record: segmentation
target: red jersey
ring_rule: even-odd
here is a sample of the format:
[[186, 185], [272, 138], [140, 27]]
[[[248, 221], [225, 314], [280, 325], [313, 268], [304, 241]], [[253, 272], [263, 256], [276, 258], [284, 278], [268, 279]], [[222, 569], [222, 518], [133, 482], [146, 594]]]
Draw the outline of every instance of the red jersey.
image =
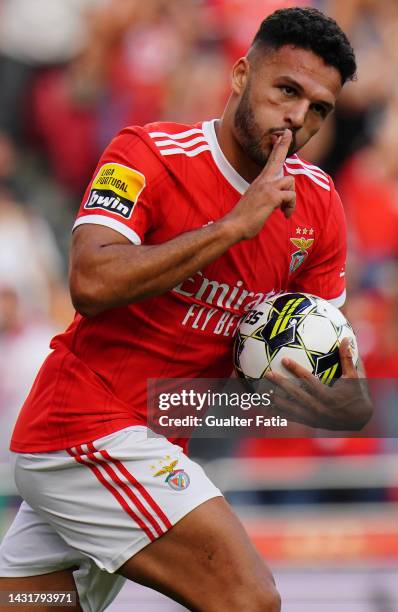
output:
[[[345, 294], [344, 266], [346, 257], [345, 222], [342, 206], [331, 179], [321, 170], [294, 156], [285, 160], [284, 173], [295, 175], [298, 206], [288, 221], [279, 209], [274, 211], [257, 237], [236, 244], [215, 261], [164, 294], [124, 307], [112, 309], [90, 318], [77, 314], [70, 327], [51, 341], [52, 351], [44, 363], [19, 416], [10, 448], [18, 452], [43, 452], [71, 447], [106, 435], [131, 425], [146, 425], [147, 378], [222, 378], [231, 375], [233, 336], [241, 316], [269, 295], [286, 290], [310, 292], [342, 306]], [[84, 197], [75, 226], [87, 223], [104, 225], [124, 235], [134, 244], [158, 245], [188, 231], [198, 229], [223, 217], [234, 207], [249, 185], [226, 160], [218, 144], [213, 121], [194, 126], [160, 123], [123, 129], [104, 152]]]

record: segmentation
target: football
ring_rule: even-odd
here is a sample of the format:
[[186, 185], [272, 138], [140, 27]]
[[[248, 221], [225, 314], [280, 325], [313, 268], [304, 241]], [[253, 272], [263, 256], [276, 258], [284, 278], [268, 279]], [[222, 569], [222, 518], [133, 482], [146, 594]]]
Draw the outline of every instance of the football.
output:
[[282, 364], [282, 358], [288, 358], [294, 360], [320, 379], [325, 384], [331, 386], [341, 375], [341, 367], [339, 355], [339, 347], [343, 338], [348, 336], [352, 348], [354, 365], [358, 365], [358, 352], [357, 341], [352, 327], [340, 310], [327, 301], [316, 296], [303, 293], [284, 293], [276, 295], [260, 304], [246, 314], [240, 324], [236, 334], [234, 348], [234, 364], [238, 376], [249, 379], [260, 379], [268, 372], [277, 372], [289, 378], [295, 378]]

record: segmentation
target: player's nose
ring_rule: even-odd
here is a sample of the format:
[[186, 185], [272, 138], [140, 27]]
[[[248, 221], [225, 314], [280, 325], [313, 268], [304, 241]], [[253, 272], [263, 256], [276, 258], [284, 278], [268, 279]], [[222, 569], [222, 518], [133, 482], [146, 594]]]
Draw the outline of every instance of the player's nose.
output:
[[297, 130], [303, 127], [309, 108], [309, 103], [305, 100], [298, 100], [293, 104], [292, 104], [286, 112], [285, 120], [289, 127], [290, 127], [294, 130]]

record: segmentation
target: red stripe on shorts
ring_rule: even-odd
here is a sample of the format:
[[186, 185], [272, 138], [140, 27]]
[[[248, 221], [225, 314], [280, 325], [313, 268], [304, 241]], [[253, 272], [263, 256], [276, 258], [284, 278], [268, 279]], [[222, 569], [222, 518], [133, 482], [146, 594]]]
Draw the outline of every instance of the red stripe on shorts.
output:
[[[88, 458], [100, 465], [104, 468], [112, 480], [121, 487], [132, 502], [141, 513], [152, 525], [160, 537], [166, 531], [157, 522], [155, 517], [151, 515], [150, 511], [144, 506], [140, 499], [136, 496], [128, 485], [124, 482], [119, 477], [106, 459], [95, 457], [94, 452], [100, 452], [95, 450], [87, 454]], [[86, 445], [90, 448], [90, 444]]]
[[[167, 529], [171, 529], [172, 524], [159, 506], [142, 484], [130, 473], [120, 460], [113, 459], [106, 450], [101, 450], [103, 451], [99, 451], [102, 455], [104, 457], [115, 464], [123, 475], [128, 479], [131, 484], [137, 488], [157, 515], [162, 521]], [[95, 449], [93, 444], [88, 446], [90, 446]]]
[[[91, 470], [99, 481], [116, 499], [124, 510], [138, 525], [146, 534], [151, 541], [156, 541], [156, 537], [144, 522], [130, 507], [114, 486], [109, 483], [104, 477], [101, 472], [97, 467], [86, 461], [80, 456], [74, 453], [71, 449], [67, 449], [67, 452], [78, 462]], [[84, 454], [80, 447], [77, 447], [82, 454]]]

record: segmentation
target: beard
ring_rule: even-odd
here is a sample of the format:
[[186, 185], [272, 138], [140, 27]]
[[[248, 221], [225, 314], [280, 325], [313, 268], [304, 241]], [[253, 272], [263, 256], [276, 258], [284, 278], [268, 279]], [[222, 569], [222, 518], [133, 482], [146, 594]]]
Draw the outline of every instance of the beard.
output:
[[[268, 140], [272, 133], [286, 129], [285, 127], [277, 127], [262, 131], [255, 118], [253, 110], [250, 101], [250, 86], [248, 84], [242, 96], [235, 114], [234, 123], [239, 143], [245, 154], [251, 161], [261, 168], [265, 166], [267, 162], [272, 148], [272, 144], [269, 151], [264, 150], [262, 143]], [[288, 153], [289, 157], [301, 147], [297, 147], [294, 129], [292, 131], [292, 141]]]

